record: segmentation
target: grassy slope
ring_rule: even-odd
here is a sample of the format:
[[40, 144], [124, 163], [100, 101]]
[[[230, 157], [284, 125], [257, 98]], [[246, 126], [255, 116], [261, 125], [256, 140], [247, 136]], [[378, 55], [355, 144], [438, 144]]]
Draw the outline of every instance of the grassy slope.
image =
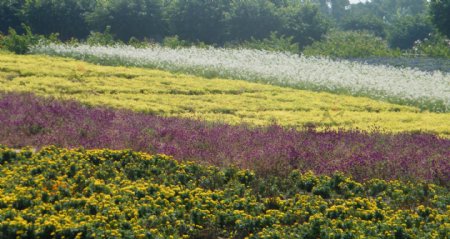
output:
[[420, 113], [417, 108], [396, 105], [363, 98], [312, 92], [233, 80], [209, 79], [146, 69], [98, 66], [84, 62], [59, 58], [40, 56], [19, 56], [1, 53], [0, 58], [0, 85], [2, 90], [11, 91], [31, 91], [41, 95], [49, 95], [80, 100], [85, 103], [96, 105], [100, 104], [149, 112], [164, 115], [199, 118], [230, 123], [240, 123], [245, 122], [258, 125], [266, 125], [274, 122], [283, 125], [298, 127], [312, 124], [320, 127], [327, 126], [346, 128], [357, 128], [369, 130], [375, 127], [394, 132], [421, 130], [436, 133], [445, 137], [450, 137], [450, 113], [442, 114], [424, 112]]

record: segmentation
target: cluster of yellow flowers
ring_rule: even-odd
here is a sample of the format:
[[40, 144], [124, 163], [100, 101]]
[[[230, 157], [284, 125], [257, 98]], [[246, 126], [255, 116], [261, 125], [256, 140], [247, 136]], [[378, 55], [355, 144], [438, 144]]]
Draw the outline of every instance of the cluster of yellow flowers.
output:
[[[447, 189], [431, 184], [388, 182], [376, 179], [360, 184], [340, 174], [329, 177], [295, 171], [281, 183], [285, 186], [277, 196], [263, 189], [278, 187], [277, 183], [284, 179], [257, 175], [250, 171], [233, 168], [220, 169], [189, 163], [179, 163], [164, 155], [151, 155], [129, 151], [67, 149], [47, 147], [34, 154], [25, 149], [19, 152], [0, 146], [0, 238], [219, 238], [440, 238], [446, 238], [450, 230], [449, 205], [450, 195]], [[395, 191], [402, 191], [399, 197]]]
[[435, 133], [444, 137], [450, 137], [450, 113], [421, 112], [418, 108], [386, 103], [362, 97], [356, 97], [307, 91], [236, 80], [212, 79], [170, 73], [162, 71], [134, 68], [99, 66], [83, 62], [53, 57], [35, 56], [20, 56], [0, 53], [0, 84], [2, 89], [8, 91], [33, 92], [39, 95], [75, 99], [87, 104], [108, 106], [131, 109], [166, 116], [174, 116], [225, 122], [233, 124], [246, 123], [257, 125], [277, 124], [301, 128], [308, 125], [315, 125], [319, 130], [328, 127], [335, 128], [371, 130], [378, 129], [395, 132], [412, 131], [425, 131]]

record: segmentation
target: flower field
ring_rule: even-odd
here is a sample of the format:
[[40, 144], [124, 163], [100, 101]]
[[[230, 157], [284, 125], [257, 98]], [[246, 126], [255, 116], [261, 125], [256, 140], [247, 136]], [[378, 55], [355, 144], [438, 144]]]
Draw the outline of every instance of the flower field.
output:
[[15, 55], [0, 51], [0, 239], [54, 239], [141, 238], [151, 239], [180, 238], [286, 239], [293, 238], [321, 239], [366, 238], [432, 238], [447, 239], [450, 232], [450, 75], [442, 71], [427, 72], [383, 66], [373, 66], [347, 61], [339, 61], [252, 50], [208, 49], [188, 48], [184, 49], [116, 47], [53, 45], [33, 47], [32, 52], [45, 55]]
[[32, 52], [38, 54], [45, 54], [70, 57], [108, 65], [142, 66], [192, 74], [209, 77], [219, 77], [269, 83], [270, 84], [295, 87], [302, 89], [321, 91], [358, 96], [364, 96], [389, 102], [410, 105], [437, 112], [448, 112], [450, 108], [450, 75], [439, 71], [431, 72], [425, 72], [408, 68], [402, 69], [386, 66], [376, 66], [344, 61], [335, 61], [318, 58], [307, 58], [286, 53], [277, 53], [245, 49], [187, 48], [177, 49], [163, 48], [157, 46], [143, 49], [126, 46], [107, 47], [103, 46], [49, 44], [33, 47]]
[[244, 123], [259, 125], [277, 124], [297, 128], [311, 125], [320, 129], [327, 128], [358, 129], [370, 131], [375, 128], [388, 132], [422, 131], [436, 134], [446, 138], [450, 137], [450, 113], [422, 112], [418, 107], [410, 107], [376, 101], [368, 98], [339, 95], [321, 92], [313, 92], [234, 80], [208, 79], [145, 69], [133, 68], [104, 67], [66, 59], [36, 56], [19, 56], [0, 54], [0, 83], [5, 91], [28, 91], [40, 95], [76, 99], [91, 105], [106, 105], [118, 108], [126, 108], [166, 116], [176, 116], [235, 124]]
[[274, 125], [270, 127], [251, 127], [247, 125], [236, 126], [185, 119], [167, 118], [124, 110], [118, 110], [102, 107], [86, 107], [74, 101], [60, 101], [38, 97], [28, 94], [8, 94], [0, 97], [0, 123], [4, 128], [0, 133], [0, 143], [18, 148], [30, 145], [37, 147], [54, 144], [63, 147], [72, 147], [127, 149], [129, 148], [154, 154], [161, 153], [174, 156], [177, 160], [187, 160], [219, 166], [233, 165], [254, 170], [261, 175], [267, 174], [282, 175], [293, 169], [304, 171], [311, 170], [319, 174], [331, 174], [336, 171], [344, 172], [360, 181], [375, 178], [426, 181], [442, 185], [449, 185], [450, 177], [448, 173], [450, 169], [450, 140], [439, 138], [433, 135], [416, 133], [388, 134], [353, 131], [333, 131], [317, 132], [313, 130], [299, 131]]
[[[329, 177], [294, 171], [284, 178], [255, 176], [254, 172], [228, 168], [206, 167], [191, 163], [179, 163], [164, 155], [151, 155], [129, 151], [93, 150], [76, 149], [70, 150], [53, 147], [48, 147], [34, 153], [26, 149], [19, 151], [1, 147], [0, 152], [0, 238], [309, 238], [447, 238], [449, 231], [449, 192], [444, 188], [431, 184], [389, 182], [373, 179], [362, 184], [340, 174], [335, 174]], [[269, 187], [278, 183], [280, 187]]]

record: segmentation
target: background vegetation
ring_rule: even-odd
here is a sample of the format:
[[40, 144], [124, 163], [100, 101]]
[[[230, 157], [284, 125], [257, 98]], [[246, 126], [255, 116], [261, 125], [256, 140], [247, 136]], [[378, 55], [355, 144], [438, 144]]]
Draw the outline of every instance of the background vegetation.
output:
[[[358, 42], [355, 52], [340, 52], [338, 57], [352, 57], [370, 54], [374, 56], [387, 55], [394, 57], [398, 55], [397, 49], [409, 50], [409, 54], [442, 57], [449, 57], [448, 53], [450, 46], [446, 44], [429, 44], [433, 49], [414, 48], [415, 52], [411, 51], [417, 42], [429, 39], [432, 33], [436, 43], [444, 42], [448, 34], [448, 1], [404, 0], [374, 0], [367, 3], [350, 4], [348, 0], [312, 0], [308, 1], [278, 0], [246, 0], [242, 1], [174, 0], [113, 0], [109, 1], [69, 0], [54, 1], [50, 0], [11, 0], [0, 2], [0, 32], [7, 33], [9, 28], [14, 28], [20, 34], [27, 31], [20, 26], [25, 23], [37, 34], [48, 35], [57, 32], [60, 39], [66, 41], [72, 39], [86, 39], [96, 33], [107, 31], [114, 39], [124, 42], [136, 41], [163, 42], [164, 38], [177, 36], [181, 43], [217, 45], [238, 45], [246, 47], [288, 50], [298, 53], [313, 43], [323, 40], [321, 49], [328, 48], [333, 49], [333, 45], [346, 45], [345, 37], [335, 37], [331, 43], [329, 35], [353, 36], [353, 43]], [[367, 38], [367, 32], [379, 37], [380, 45], [393, 51], [373, 51], [372, 41]], [[273, 39], [274, 35], [286, 39], [290, 39], [292, 47], [277, 47], [267, 46], [279, 44], [280, 39]], [[322, 55], [329, 55], [331, 50], [321, 52], [316, 49]], [[367, 42], [368, 50], [361, 51]], [[331, 29], [332, 33], [325, 37]], [[348, 33], [339, 31], [353, 31]]]

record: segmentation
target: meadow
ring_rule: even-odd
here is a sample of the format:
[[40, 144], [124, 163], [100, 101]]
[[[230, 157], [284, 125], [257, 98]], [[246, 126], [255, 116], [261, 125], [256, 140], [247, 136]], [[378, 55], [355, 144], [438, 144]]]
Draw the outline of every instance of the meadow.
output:
[[[315, 92], [238, 80], [210, 79], [149, 69], [100, 66], [74, 60], [42, 56], [19, 56], [8, 54], [0, 54], [0, 83], [4, 91], [32, 92], [38, 95], [78, 100], [89, 105], [104, 105], [165, 116], [173, 116], [235, 124], [245, 123], [258, 126], [274, 124], [299, 129], [311, 126], [322, 130], [327, 128], [338, 129], [358, 129], [367, 131], [406, 132], [421, 132], [433, 133], [446, 138], [450, 137], [450, 114], [423, 111], [418, 107], [405, 106], [377, 101], [369, 98], [340, 95], [323, 92]], [[442, 91], [436, 85], [433, 90]]]
[[180, 163], [165, 155], [151, 155], [129, 151], [66, 149], [54, 147], [47, 147], [35, 153], [27, 149], [15, 150], [0, 146], [0, 238], [237, 238], [447, 238], [449, 231], [448, 203], [450, 194], [447, 189], [431, 184], [389, 182], [374, 179], [362, 184], [338, 173], [329, 177], [294, 171], [286, 178], [258, 177], [251, 171], [228, 168], [205, 167], [192, 163]]
[[101, 46], [58, 44], [48, 44], [34, 46], [30, 51], [35, 54], [44, 54], [69, 57], [88, 61], [99, 64], [135, 66], [153, 68], [192, 74], [210, 78], [215, 77], [246, 80], [316, 91], [325, 91], [333, 93], [367, 97], [388, 102], [414, 106], [430, 111], [439, 112], [447, 112], [450, 108], [450, 97], [448, 93], [450, 89], [450, 75], [440, 71], [426, 72], [409, 68], [397, 68], [380, 65], [370, 65], [342, 60], [334, 61], [326, 58], [306, 57], [288, 53], [243, 49], [206, 48], [182, 48], [174, 49], [157, 46], [145, 48], [136, 48], [132, 46], [121, 45], [113, 46]]

